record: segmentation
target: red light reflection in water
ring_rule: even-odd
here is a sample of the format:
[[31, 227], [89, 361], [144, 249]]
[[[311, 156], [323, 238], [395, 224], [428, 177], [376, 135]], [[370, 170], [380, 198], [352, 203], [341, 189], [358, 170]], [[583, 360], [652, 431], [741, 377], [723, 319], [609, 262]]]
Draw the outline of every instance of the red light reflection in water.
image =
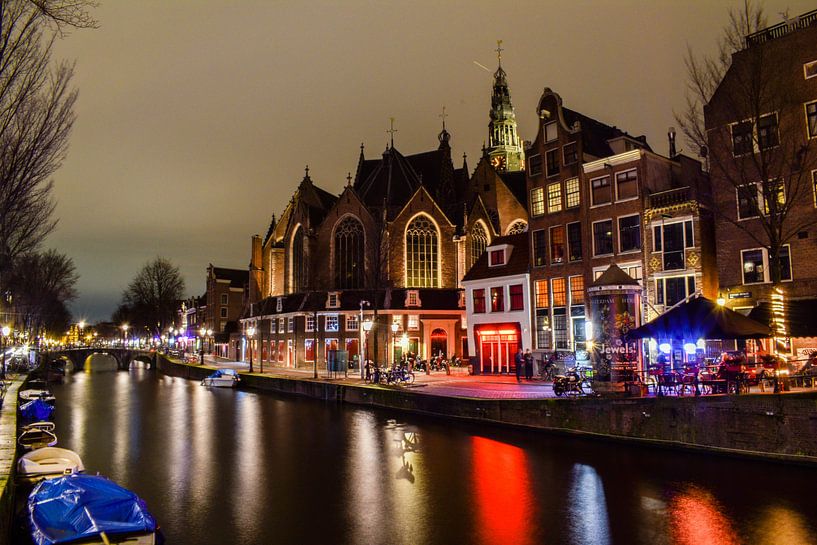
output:
[[523, 450], [514, 446], [480, 437], [473, 437], [473, 480], [475, 495], [475, 509], [477, 517], [475, 530], [481, 544], [520, 544], [533, 542], [530, 533], [532, 526], [534, 504], [532, 496], [526, 456]]
[[668, 509], [671, 519], [671, 530], [674, 543], [678, 545], [699, 545], [705, 543], [711, 545], [738, 545], [739, 542], [733, 529], [732, 524], [715, 498], [707, 491], [690, 485], [682, 491], [669, 502]]

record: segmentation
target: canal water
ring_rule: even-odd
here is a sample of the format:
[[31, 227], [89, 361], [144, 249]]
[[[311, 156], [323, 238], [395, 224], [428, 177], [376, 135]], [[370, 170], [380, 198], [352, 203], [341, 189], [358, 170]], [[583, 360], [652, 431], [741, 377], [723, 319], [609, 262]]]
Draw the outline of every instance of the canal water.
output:
[[345, 407], [303, 398], [203, 387], [198, 382], [169, 377], [139, 367], [119, 372], [108, 358], [93, 357], [85, 369], [68, 375], [64, 384], [52, 386], [57, 399], [56, 424], [61, 446], [78, 451], [88, 471], [103, 474], [142, 495], [163, 529], [169, 544], [498, 544], [717, 544], [805, 544], [817, 542], [817, 502], [814, 495], [816, 470], [646, 448], [388, 412]]

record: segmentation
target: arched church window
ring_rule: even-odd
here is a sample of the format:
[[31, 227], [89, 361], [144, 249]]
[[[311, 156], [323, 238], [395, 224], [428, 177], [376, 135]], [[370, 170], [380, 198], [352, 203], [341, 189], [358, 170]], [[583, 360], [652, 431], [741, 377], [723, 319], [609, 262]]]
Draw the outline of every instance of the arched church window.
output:
[[528, 228], [528, 223], [522, 220], [518, 220], [511, 224], [508, 230], [507, 234], [509, 235], [522, 233], [527, 232]]
[[299, 292], [304, 290], [307, 286], [307, 269], [305, 261], [304, 240], [304, 229], [299, 224], [293, 237], [290, 250], [291, 256], [292, 286], [292, 292]]
[[428, 216], [420, 215], [410, 222], [406, 231], [406, 272], [407, 288], [434, 288], [439, 287], [439, 278], [438, 235], [436, 226]]
[[484, 228], [480, 222], [478, 222], [471, 228], [470, 245], [470, 253], [469, 268], [475, 264], [478, 259], [486, 249], [488, 242], [488, 237]]
[[334, 238], [334, 246], [335, 284], [338, 289], [357, 289], [363, 287], [364, 269], [364, 233], [362, 223], [353, 217], [346, 217], [336, 226]]

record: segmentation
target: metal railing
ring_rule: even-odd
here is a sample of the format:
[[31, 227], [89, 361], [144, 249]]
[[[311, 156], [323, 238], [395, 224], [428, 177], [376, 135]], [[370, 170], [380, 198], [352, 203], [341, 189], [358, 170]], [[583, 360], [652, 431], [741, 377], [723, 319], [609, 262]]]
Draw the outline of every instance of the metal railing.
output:
[[813, 10], [800, 16], [790, 20], [764, 29], [746, 36], [746, 46], [749, 47], [758, 45], [784, 36], [793, 32], [807, 27], [817, 22], [817, 10]]

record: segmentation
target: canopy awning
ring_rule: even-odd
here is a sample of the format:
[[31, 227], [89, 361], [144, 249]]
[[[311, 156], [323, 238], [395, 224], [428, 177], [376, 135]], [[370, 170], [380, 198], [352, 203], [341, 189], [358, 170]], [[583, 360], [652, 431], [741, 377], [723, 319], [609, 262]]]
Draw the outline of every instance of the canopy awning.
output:
[[687, 340], [694, 341], [698, 339], [756, 339], [772, 337], [772, 332], [770, 327], [734, 311], [719, 305], [715, 302], [700, 296], [691, 299], [664, 313], [648, 323], [628, 333], [628, 338], [649, 338]]
[[[817, 337], [817, 299], [804, 299], [800, 300], [787, 300], [785, 303], [785, 322], [790, 337]], [[754, 307], [748, 315], [751, 318], [763, 324], [770, 324], [772, 316], [771, 303], [767, 302], [762, 302], [758, 306]]]

